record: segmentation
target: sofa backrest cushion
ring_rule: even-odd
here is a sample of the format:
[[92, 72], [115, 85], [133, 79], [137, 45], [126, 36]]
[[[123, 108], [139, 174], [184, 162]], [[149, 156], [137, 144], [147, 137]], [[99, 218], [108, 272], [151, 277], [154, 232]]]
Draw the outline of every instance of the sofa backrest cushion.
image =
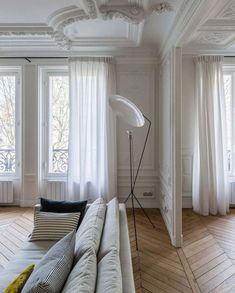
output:
[[106, 292], [111, 293], [122, 293], [122, 278], [120, 260], [119, 253], [117, 250], [113, 249], [111, 251], [104, 256], [98, 264], [97, 278], [96, 287], [96, 293], [102, 293]]
[[45, 198], [40, 198], [40, 206], [41, 204], [40, 210], [45, 212], [64, 213], [75, 213], [80, 212], [80, 216], [78, 224], [79, 227], [83, 219], [85, 213], [87, 202], [88, 201], [72, 201], [74, 202], [68, 201], [60, 201], [52, 200]]
[[91, 248], [86, 251], [75, 265], [69, 275], [64, 287], [62, 291], [62, 293], [79, 293], [91, 293], [95, 292], [96, 281], [97, 273], [97, 260], [95, 250]]
[[38, 293], [43, 292], [52, 293], [61, 291], [66, 280], [70, 272], [73, 262], [75, 242], [75, 230], [59, 241], [46, 253], [42, 259], [38, 264], [23, 288], [22, 293]]
[[75, 255], [75, 264], [79, 260], [88, 249], [94, 249], [95, 253], [97, 253], [100, 243], [105, 217], [106, 208], [106, 204], [103, 198], [99, 198], [92, 203], [88, 209], [80, 226], [76, 234]]
[[109, 252], [113, 249], [116, 249], [119, 254], [120, 248], [120, 240], [119, 213], [119, 204], [117, 198], [113, 198], [107, 205], [107, 207], [105, 221], [101, 239], [100, 246], [97, 258], [98, 262]]

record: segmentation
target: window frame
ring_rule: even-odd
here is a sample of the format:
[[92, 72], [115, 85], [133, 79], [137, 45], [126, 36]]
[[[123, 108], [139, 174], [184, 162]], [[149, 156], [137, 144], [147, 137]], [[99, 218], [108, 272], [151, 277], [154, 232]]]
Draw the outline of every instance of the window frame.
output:
[[4, 173], [0, 172], [0, 176], [1, 180], [7, 180], [11, 181], [15, 179], [19, 179], [21, 175], [22, 163], [22, 108], [22, 70], [21, 66], [7, 66], [1, 65], [0, 68], [0, 76], [15, 76], [15, 131], [15, 172], [11, 173]]
[[[232, 93], [231, 102], [232, 106], [231, 108], [232, 118], [234, 114], [235, 116], [235, 64], [233, 65], [225, 65], [227, 64], [223, 65], [223, 74], [226, 75], [226, 74], [232, 76]], [[235, 182], [235, 127], [234, 123], [232, 123], [231, 128], [231, 168], [229, 174], [229, 179], [231, 182]]]
[[67, 173], [53, 173], [49, 172], [49, 159], [50, 137], [50, 101], [49, 96], [50, 98], [49, 77], [52, 76], [69, 76], [68, 71], [68, 66], [64, 66], [40, 66], [39, 69], [39, 124], [38, 122], [39, 128], [39, 177], [44, 180], [53, 180], [64, 181], [67, 177]]

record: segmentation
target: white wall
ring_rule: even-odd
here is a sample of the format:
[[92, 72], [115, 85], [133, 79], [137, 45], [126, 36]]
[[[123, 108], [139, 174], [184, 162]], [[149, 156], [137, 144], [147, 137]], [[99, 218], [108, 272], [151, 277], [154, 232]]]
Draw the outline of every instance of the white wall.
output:
[[[117, 64], [117, 93], [130, 98], [133, 102], [137, 104], [142, 111], [152, 122], [151, 130], [149, 140], [146, 149], [141, 170], [139, 174], [139, 179], [136, 185], [136, 194], [141, 200], [145, 207], [158, 207], [158, 187], [157, 156], [158, 152], [156, 139], [158, 126], [155, 124], [158, 120], [156, 114], [157, 101], [155, 91], [156, 87], [155, 80], [155, 64]], [[128, 140], [126, 130], [128, 129], [133, 131], [134, 144], [135, 164], [136, 168], [138, 163], [147, 131], [148, 124], [142, 128], [130, 129], [130, 127], [119, 121], [118, 124], [117, 140], [118, 150], [118, 193], [121, 198], [125, 198], [129, 193], [129, 159]], [[143, 196], [145, 192], [151, 196]]]
[[192, 176], [193, 158], [194, 136], [194, 110], [195, 86], [194, 65], [192, 57], [184, 57], [182, 65], [182, 189], [183, 203], [183, 207], [188, 208], [192, 207]]
[[[147, 146], [139, 179], [136, 185], [136, 193], [145, 207], [158, 207], [159, 182], [158, 178], [157, 157], [158, 152], [157, 145], [158, 128], [157, 105], [156, 85], [155, 80], [157, 71], [156, 69], [155, 60], [143, 59], [138, 60], [134, 60], [117, 61], [117, 92], [130, 98], [137, 104], [147, 117], [151, 119], [152, 125], [149, 142]], [[35, 60], [35, 63], [23, 65], [23, 142], [22, 140], [23, 151], [22, 182], [21, 195], [15, 194], [14, 203], [24, 206], [31, 206], [36, 203], [38, 196], [38, 98], [38, 65]], [[129, 193], [129, 167], [128, 138], [126, 132], [129, 128], [120, 121], [118, 124], [117, 138], [118, 146], [118, 195], [122, 201]], [[136, 159], [140, 156], [146, 132], [146, 127], [139, 129], [134, 129], [134, 144]], [[48, 61], [41, 60], [40, 64], [46, 65]], [[149, 196], [143, 196], [143, 192], [147, 192]], [[134, 165], [137, 166], [137, 159]], [[5, 66], [8, 61], [4, 61]]]

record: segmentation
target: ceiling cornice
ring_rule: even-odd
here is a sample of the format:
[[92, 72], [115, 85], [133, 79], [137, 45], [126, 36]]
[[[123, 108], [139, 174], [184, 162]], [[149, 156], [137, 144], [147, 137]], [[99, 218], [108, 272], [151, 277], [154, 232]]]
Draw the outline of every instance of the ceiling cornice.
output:
[[[122, 46], [126, 47], [131, 46], [138, 46], [141, 41], [144, 22], [147, 16], [154, 12], [159, 14], [172, 11], [173, 9], [171, 5], [165, 1], [152, 6], [146, 11], [143, 6], [128, 2], [122, 5], [117, 5], [112, 2], [111, 3], [107, 2], [98, 7], [96, 0], [82, 0], [82, 4], [70, 6], [57, 10], [48, 17], [47, 23], [41, 24], [14, 24], [14, 23], [6, 25], [0, 24], [0, 38], [2, 50], [24, 49], [28, 46], [34, 48], [38, 45], [41, 49], [45, 45], [45, 49], [52, 48], [56, 46], [60, 49], [68, 51], [75, 50], [80, 46], [91, 46], [95, 47], [100, 46]], [[67, 34], [67, 27], [80, 22], [81, 21], [100, 19], [113, 19], [116, 18], [121, 18], [126, 22], [127, 35], [120, 39], [113, 37], [101, 38], [86, 38], [80, 37], [77, 39], [71, 40], [71, 36]], [[28, 43], [23, 40], [27, 39]]]

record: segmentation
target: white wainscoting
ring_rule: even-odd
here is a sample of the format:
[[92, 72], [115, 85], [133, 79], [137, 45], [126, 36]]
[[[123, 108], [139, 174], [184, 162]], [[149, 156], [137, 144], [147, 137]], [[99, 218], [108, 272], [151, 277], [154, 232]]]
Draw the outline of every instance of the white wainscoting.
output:
[[193, 161], [193, 150], [190, 148], [182, 148], [182, 198], [182, 204], [183, 208], [192, 208], [192, 181]]

